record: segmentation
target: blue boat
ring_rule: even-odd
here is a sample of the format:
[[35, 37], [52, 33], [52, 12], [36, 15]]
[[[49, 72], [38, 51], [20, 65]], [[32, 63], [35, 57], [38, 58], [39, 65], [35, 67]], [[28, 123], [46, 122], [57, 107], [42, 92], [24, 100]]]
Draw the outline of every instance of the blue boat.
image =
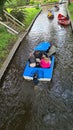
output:
[[[29, 80], [33, 80], [34, 73], [35, 75], [37, 72], [38, 77], [38, 80], [41, 81], [51, 81], [53, 74], [54, 65], [55, 59], [54, 55], [51, 55], [51, 64], [50, 68], [46, 68], [36, 67], [31, 67], [29, 66], [29, 62], [28, 60], [24, 69], [23, 75], [24, 79]], [[50, 48], [51, 48], [51, 46], [50, 42], [42, 42], [38, 44], [34, 49], [34, 51], [43, 51], [48, 53]]]

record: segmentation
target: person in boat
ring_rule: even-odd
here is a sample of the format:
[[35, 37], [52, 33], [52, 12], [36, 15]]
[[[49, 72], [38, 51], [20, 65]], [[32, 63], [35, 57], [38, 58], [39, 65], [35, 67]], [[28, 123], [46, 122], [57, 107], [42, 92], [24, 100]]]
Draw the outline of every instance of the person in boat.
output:
[[69, 17], [68, 14], [66, 19], [69, 20]]
[[50, 11], [49, 10], [48, 17], [51, 17], [52, 16], [52, 12]]
[[59, 10], [59, 6], [57, 5], [53, 6], [58, 10]]
[[31, 53], [29, 59], [28, 58], [29, 64], [29, 66], [32, 67], [36, 67], [36, 60], [33, 54], [34, 53]]
[[42, 53], [39, 51], [35, 51], [34, 54], [35, 58], [37, 58], [41, 59]]
[[39, 67], [40, 66], [39, 62], [40, 64], [40, 60], [42, 56], [42, 53], [39, 51], [35, 51], [34, 54], [36, 61], [36, 66]]
[[40, 67], [45, 68], [49, 68], [51, 66], [51, 62], [50, 58], [46, 57], [47, 56], [43, 54], [43, 55], [40, 61]]

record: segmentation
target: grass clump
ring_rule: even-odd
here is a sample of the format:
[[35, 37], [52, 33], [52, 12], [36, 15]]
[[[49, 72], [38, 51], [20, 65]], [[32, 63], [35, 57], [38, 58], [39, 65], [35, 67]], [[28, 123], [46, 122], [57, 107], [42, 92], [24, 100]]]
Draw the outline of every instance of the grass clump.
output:
[[71, 3], [68, 7], [71, 17], [71, 18], [73, 22], [73, 3]]
[[[27, 7], [25, 8], [24, 6], [22, 9], [21, 8], [18, 9], [17, 8], [18, 12], [22, 12], [22, 17], [21, 17], [21, 14], [17, 15], [16, 11], [15, 11], [16, 9], [14, 9], [12, 10], [12, 8], [7, 8], [8, 13], [9, 13], [15, 17], [20, 21], [21, 21], [20, 19], [17, 18], [17, 16], [19, 16], [19, 18], [21, 18], [24, 25], [25, 25], [25, 28], [28, 28], [28, 27], [31, 24], [32, 21], [36, 15], [40, 12], [41, 8], [39, 8], [39, 5], [36, 5], [36, 7], [33, 8], [30, 7], [30, 8], [28, 8]], [[15, 15], [12, 14], [13, 11]], [[24, 18], [23, 18], [24, 15]], [[16, 15], [16, 16], [15, 16]]]
[[0, 68], [3, 62], [7, 56], [12, 45], [14, 44], [13, 41], [15, 41], [16, 37], [16, 36], [9, 33], [8, 32], [5, 27], [0, 25]]
[[[0, 69], [4, 61], [9, 53], [15, 42], [17, 38], [17, 36], [12, 34], [7, 31], [5, 27], [0, 25]], [[25, 25], [25, 29], [29, 28], [28, 27], [31, 23], [35, 16], [39, 13], [40, 9], [34, 8], [24, 8], [23, 11], [25, 14], [26, 12], [25, 17], [25, 18], [23, 22]], [[9, 11], [13, 11], [11, 10], [13, 9], [9, 10]]]
[[32, 8], [27, 8], [25, 9], [26, 15], [26, 17], [24, 23], [26, 28], [30, 25], [35, 16], [39, 13], [40, 9]]

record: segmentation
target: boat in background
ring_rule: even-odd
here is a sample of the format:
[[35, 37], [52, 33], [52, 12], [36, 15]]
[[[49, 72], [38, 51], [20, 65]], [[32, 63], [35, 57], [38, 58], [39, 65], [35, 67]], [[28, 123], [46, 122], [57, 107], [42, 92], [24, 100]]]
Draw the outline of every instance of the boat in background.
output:
[[54, 7], [54, 11], [59, 11], [59, 5], [55, 5]]
[[54, 17], [54, 11], [53, 10], [49, 10], [47, 17], [50, 19], [53, 19]]
[[58, 20], [58, 23], [62, 25], [66, 25], [64, 26], [70, 25], [70, 20]]
[[58, 20], [67, 20], [69, 18], [63, 15], [64, 14], [59, 13], [58, 16]]
[[[34, 80], [34, 75], [37, 75], [38, 79], [38, 81], [51, 81], [53, 74], [54, 65], [55, 61], [55, 56], [54, 58], [53, 52], [50, 57], [51, 59], [51, 64], [50, 68], [46, 68], [36, 67], [30, 67], [30, 64], [28, 60], [24, 69], [23, 75], [24, 79], [29, 80]], [[48, 55], [49, 53], [50, 48], [51, 50], [51, 44], [48, 42], [40, 42], [34, 49], [34, 53], [35, 51], [46, 52]]]
[[61, 14], [58, 14], [58, 23], [62, 25], [66, 25], [64, 26], [70, 25], [70, 19], [67, 17]]

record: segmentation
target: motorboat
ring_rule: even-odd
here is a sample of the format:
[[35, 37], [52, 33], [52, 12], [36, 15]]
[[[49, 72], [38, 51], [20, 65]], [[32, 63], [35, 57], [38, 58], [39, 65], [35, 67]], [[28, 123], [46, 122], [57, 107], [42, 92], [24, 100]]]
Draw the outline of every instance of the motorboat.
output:
[[54, 11], [53, 10], [49, 10], [47, 17], [50, 19], [53, 19], [54, 17]]
[[[51, 81], [52, 77], [53, 77], [53, 73], [55, 61], [55, 57], [53, 53], [50, 55], [51, 61], [51, 66], [48, 68], [43, 68], [35, 66], [36, 67], [30, 67], [30, 64], [28, 60], [26, 63], [26, 65], [24, 69], [23, 75], [24, 79], [29, 80], [34, 80], [34, 77], [36, 74], [38, 81]], [[34, 53], [36, 51], [40, 51], [42, 53], [46, 52], [49, 56], [49, 49], [50, 51], [52, 47], [50, 42], [41, 42], [37, 45], [36, 46], [34, 49]]]
[[67, 17], [61, 14], [58, 14], [58, 23], [62, 25], [65, 25], [66, 26], [70, 24], [70, 19]]

